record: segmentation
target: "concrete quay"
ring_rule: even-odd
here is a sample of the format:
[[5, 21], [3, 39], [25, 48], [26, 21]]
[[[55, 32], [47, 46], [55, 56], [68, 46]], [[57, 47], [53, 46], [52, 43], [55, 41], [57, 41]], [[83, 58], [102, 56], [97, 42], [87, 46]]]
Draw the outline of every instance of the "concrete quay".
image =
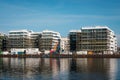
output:
[[96, 54], [98, 55], [76, 55], [62, 54], [57, 54], [55, 55], [0, 55], [0, 58], [120, 58], [120, 54], [116, 54], [114, 55], [115, 54], [111, 55], [110, 54], [100, 55]]

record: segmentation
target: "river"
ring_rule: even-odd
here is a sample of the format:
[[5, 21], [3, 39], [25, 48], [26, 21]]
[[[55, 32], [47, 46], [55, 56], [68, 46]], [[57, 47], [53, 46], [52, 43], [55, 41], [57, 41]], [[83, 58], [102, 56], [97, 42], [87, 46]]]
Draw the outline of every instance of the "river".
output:
[[118, 58], [73, 58], [53, 58], [0, 58], [0, 80], [120, 80], [120, 59]]

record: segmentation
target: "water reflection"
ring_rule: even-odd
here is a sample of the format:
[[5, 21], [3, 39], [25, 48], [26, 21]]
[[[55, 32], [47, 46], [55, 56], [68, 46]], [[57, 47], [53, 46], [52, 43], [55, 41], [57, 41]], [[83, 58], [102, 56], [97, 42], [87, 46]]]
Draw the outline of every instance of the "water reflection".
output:
[[[101, 80], [105, 79], [108, 80], [107, 71], [105, 68], [106, 67], [102, 65], [106, 65], [104, 64], [104, 60], [102, 59], [97, 59], [87, 58], [89, 59], [85, 58], [83, 59], [72, 59], [71, 62], [70, 72], [72, 72], [70, 75], [70, 79], [73, 78], [71, 79], [76, 79], [77, 76], [78, 79], [85, 80], [83, 79], [88, 80]], [[72, 77], [73, 74], [74, 77]]]
[[60, 58], [62, 59], [56, 58], [58, 59], [54, 58], [0, 58], [0, 79], [7, 80], [116, 80], [120, 78], [119, 76], [120, 70], [118, 69], [120, 66], [120, 59], [103, 59], [83, 58]]

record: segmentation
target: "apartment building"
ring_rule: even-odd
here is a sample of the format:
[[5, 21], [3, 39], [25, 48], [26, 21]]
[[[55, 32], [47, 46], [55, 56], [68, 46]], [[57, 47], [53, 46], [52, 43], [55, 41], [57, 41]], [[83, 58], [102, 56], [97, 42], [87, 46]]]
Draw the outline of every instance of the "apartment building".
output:
[[[79, 50], [77, 47], [80, 45], [77, 45], [78, 43], [80, 44], [79, 42], [81, 42], [79, 41], [81, 37], [81, 36], [79, 36], [81, 34], [81, 30], [71, 30], [69, 34], [69, 45], [70, 45], [70, 50], [72, 53], [73, 51], [77, 51], [77, 49]], [[79, 41], [79, 42], [78, 41]]]
[[69, 50], [69, 39], [67, 37], [63, 37], [62, 39], [61, 37], [61, 50], [63, 53], [67, 53]]
[[8, 34], [9, 42], [9, 48], [31, 48], [31, 44], [32, 46], [30, 38], [31, 31], [25, 30], [15, 30], [13, 31], [9, 31], [9, 36]]
[[9, 40], [9, 48], [12, 49], [12, 50], [17, 48], [19, 49], [23, 48], [21, 49], [26, 49], [30, 48], [28, 49], [32, 48], [31, 49], [35, 48], [39, 48], [40, 51], [54, 49], [56, 47], [57, 47], [58, 44], [60, 44], [60, 40], [61, 36], [60, 38], [60, 33], [52, 31], [46, 30], [45, 30], [42, 32], [36, 32], [25, 30], [16, 30], [14, 31], [9, 31], [9, 38], [8, 36]]
[[39, 47], [40, 51], [50, 51], [52, 49], [56, 48], [59, 43], [60, 45], [60, 41], [61, 37], [59, 32], [52, 31], [48, 30], [44, 30], [43, 32], [42, 30], [41, 37], [39, 44]]
[[4, 34], [0, 33], [0, 51], [4, 51], [8, 50], [8, 36]]
[[4, 36], [4, 35], [0, 33], [0, 51], [2, 51], [2, 43]]
[[[111, 54], [116, 53], [117, 49], [117, 42], [116, 37], [113, 31], [109, 28], [105, 26], [106, 27], [97, 26], [95, 27], [84, 27], [80, 30], [82, 31], [77, 32], [77, 31], [73, 33], [75, 34], [76, 32], [76, 39], [74, 38], [71, 39], [75, 40], [70, 43], [74, 44], [75, 49], [73, 48], [70, 49], [74, 49], [74, 51], [87, 51], [89, 55], [90, 54], [97, 54], [95, 53], [102, 54]], [[72, 46], [71, 44], [70, 46]]]
[[34, 48], [38, 48], [39, 46], [39, 39], [41, 38], [39, 38], [41, 34], [41, 32], [33, 32], [30, 34], [31, 44], [32, 44], [31, 47]]

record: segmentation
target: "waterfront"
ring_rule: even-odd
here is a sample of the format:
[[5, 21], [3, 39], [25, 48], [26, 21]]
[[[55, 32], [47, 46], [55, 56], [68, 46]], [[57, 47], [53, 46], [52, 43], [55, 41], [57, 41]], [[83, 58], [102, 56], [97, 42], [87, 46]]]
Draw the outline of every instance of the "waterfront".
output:
[[0, 58], [0, 80], [120, 80], [120, 69], [119, 71], [120, 63], [120, 59], [118, 58], [59, 58], [61, 59], [57, 58]]

